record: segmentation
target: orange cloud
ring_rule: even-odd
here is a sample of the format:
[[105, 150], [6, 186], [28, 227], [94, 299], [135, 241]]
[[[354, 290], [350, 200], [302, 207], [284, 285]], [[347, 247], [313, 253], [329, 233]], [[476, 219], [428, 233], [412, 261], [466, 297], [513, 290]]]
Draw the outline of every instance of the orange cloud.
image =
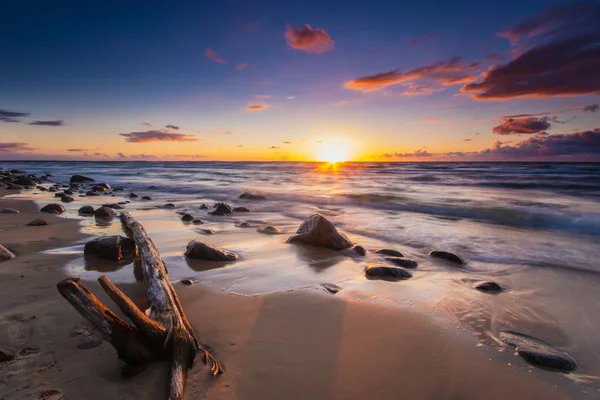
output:
[[207, 48], [205, 52], [205, 55], [209, 58], [218, 63], [225, 64], [227, 64], [227, 61], [219, 57], [212, 49], [208, 48]]
[[284, 36], [285, 36], [288, 46], [295, 49], [305, 51], [309, 53], [321, 54], [325, 52], [333, 49], [335, 43], [323, 28], [312, 28], [310, 25], [306, 24], [302, 27], [296, 29], [288, 25]]
[[258, 111], [263, 110], [268, 108], [269, 106], [265, 104], [256, 104], [254, 105], [249, 105], [247, 109], [251, 111]]

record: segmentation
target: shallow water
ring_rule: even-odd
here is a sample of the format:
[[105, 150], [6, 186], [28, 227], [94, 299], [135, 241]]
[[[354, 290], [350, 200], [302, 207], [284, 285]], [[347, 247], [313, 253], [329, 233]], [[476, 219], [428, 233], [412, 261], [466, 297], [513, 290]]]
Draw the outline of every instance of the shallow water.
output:
[[[334, 166], [308, 163], [123, 163], [15, 162], [1, 166], [36, 173], [52, 173], [54, 182], [66, 182], [73, 172], [126, 188], [121, 197], [87, 197], [66, 205], [70, 217], [82, 219], [85, 232], [117, 235], [121, 231], [118, 221], [100, 227], [93, 219], [78, 217], [75, 211], [82, 205], [132, 200], [125, 208], [144, 224], [168, 265], [171, 279], [193, 278], [222, 290], [249, 295], [316, 286], [324, 282], [335, 283], [344, 289], [337, 295], [440, 310], [471, 326], [473, 334], [480, 342], [493, 344], [498, 332], [507, 329], [520, 331], [547, 341], [575, 356], [581, 369], [569, 377], [595, 386], [586, 397], [598, 396], [596, 376], [600, 376], [600, 306], [600, 274], [600, 164], [482, 163], [351, 163]], [[382, 261], [371, 253], [365, 258], [350, 257], [333, 252], [285, 244], [285, 239], [295, 231], [302, 220], [317, 212], [323, 214], [365, 248], [392, 247], [420, 263], [412, 279], [401, 282], [367, 281], [362, 270], [370, 262]], [[118, 282], [139, 280], [133, 265], [110, 265], [81, 257], [68, 266], [70, 272], [93, 280], [102, 272]], [[195, 238], [236, 251], [242, 256], [239, 262], [225, 264], [185, 260], [182, 254], [188, 241]], [[251, 213], [237, 213], [230, 217], [210, 216], [198, 207], [203, 203], [211, 205], [218, 200], [250, 208]], [[463, 269], [430, 259], [426, 253], [434, 249], [454, 252], [468, 261]], [[283, 235], [264, 235], [251, 228], [238, 228], [237, 223], [250, 220], [280, 226]], [[479, 280], [495, 280], [508, 289], [499, 295], [483, 294], [471, 288]], [[205, 221], [203, 225], [183, 224], [179, 212], [188, 212]], [[245, 191], [266, 195], [267, 201], [239, 200], [238, 195]], [[30, 190], [27, 195], [46, 202], [54, 195]], [[129, 192], [152, 196], [152, 202], [127, 198]], [[56, 251], [81, 253], [82, 245]], [[202, 235], [198, 229], [213, 229], [216, 235]], [[176, 209], [162, 208], [166, 202], [175, 202]]]

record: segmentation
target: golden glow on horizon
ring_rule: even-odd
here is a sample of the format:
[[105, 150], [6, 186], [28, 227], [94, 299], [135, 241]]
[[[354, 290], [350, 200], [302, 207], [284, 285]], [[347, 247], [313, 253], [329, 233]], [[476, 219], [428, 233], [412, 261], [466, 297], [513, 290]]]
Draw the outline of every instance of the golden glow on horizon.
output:
[[318, 148], [318, 153], [317, 160], [332, 163], [342, 162], [347, 161], [351, 158], [350, 149], [347, 142], [337, 139], [323, 140], [319, 149]]

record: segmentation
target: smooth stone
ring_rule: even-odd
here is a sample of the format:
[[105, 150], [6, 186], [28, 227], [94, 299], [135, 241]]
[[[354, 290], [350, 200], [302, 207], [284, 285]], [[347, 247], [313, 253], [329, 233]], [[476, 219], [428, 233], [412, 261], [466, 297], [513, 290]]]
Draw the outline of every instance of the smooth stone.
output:
[[67, 195], [64, 195], [61, 199], [62, 202], [66, 203], [70, 203], [75, 201], [75, 199], [74, 198]]
[[193, 285], [194, 283], [194, 281], [190, 279], [185, 279], [181, 280], [181, 283], [187, 285]]
[[50, 213], [56, 213], [60, 214], [64, 212], [66, 210], [65, 207], [60, 204], [54, 203], [52, 203], [45, 206], [40, 210], [41, 212]]
[[86, 196], [98, 196], [100, 195], [97, 191], [91, 190], [85, 193]]
[[89, 205], [85, 205], [87, 206], [81, 206], [83, 207], [79, 208], [78, 213], [81, 215], [93, 215], [95, 211], [94, 207]]
[[352, 249], [353, 251], [360, 256], [364, 256], [366, 255], [366, 251], [364, 247], [360, 245], [356, 245], [352, 247]]
[[73, 191], [69, 190], [64, 190], [64, 194], [68, 195], [72, 195], [74, 194]]
[[38, 184], [39, 183], [35, 180], [31, 178], [25, 177], [20, 177], [22, 178], [18, 178], [13, 181], [13, 184], [17, 185], [26, 186], [37, 186]]
[[402, 258], [398, 257], [386, 257], [385, 260], [397, 266], [408, 268], [412, 269], [417, 268], [418, 264], [416, 261]]
[[282, 231], [277, 227], [271, 225], [267, 225], [265, 226], [260, 226], [257, 230], [258, 232], [266, 234], [282, 234]]
[[237, 207], [233, 208], [233, 211], [236, 212], [250, 212], [250, 210], [248, 208], [244, 207]]
[[500, 340], [506, 344], [516, 349], [517, 353], [528, 362], [534, 365], [551, 370], [565, 372], [570, 372], [576, 370], [578, 366], [575, 360], [567, 353], [554, 348], [551, 345], [533, 337], [515, 332], [508, 331], [499, 333]]
[[92, 254], [102, 258], [118, 261], [124, 259], [128, 260], [136, 256], [136, 247], [134, 241], [129, 238], [117, 235], [114, 236], [106, 236], [94, 239], [86, 243], [84, 247], [84, 254]]
[[70, 182], [71, 184], [76, 183], [88, 183], [95, 182], [95, 180], [91, 178], [81, 175], [72, 175], [70, 179]]
[[329, 293], [334, 294], [338, 293], [342, 288], [334, 284], [330, 283], [322, 283], [321, 286], [326, 289]]
[[4, 246], [0, 244], [0, 262], [9, 260], [15, 258], [15, 255], [5, 247]]
[[105, 193], [107, 189], [101, 186], [93, 186], [91, 190], [94, 191], [98, 192], [99, 193]]
[[26, 225], [30, 226], [44, 226], [48, 225], [47, 221], [43, 219], [35, 219], [33, 220]]
[[0, 348], [0, 363], [3, 362], [5, 362], [13, 360], [15, 356], [14, 353], [7, 349]]
[[215, 215], [225, 215], [230, 214], [234, 211], [232, 209], [227, 203], [219, 202], [214, 205], [215, 210], [214, 210], [208, 213], [210, 214]]
[[209, 229], [198, 229], [197, 232], [206, 235], [213, 235], [216, 233], [213, 230]]
[[37, 189], [41, 191], [48, 191], [48, 189], [42, 186], [38, 186]]
[[287, 239], [287, 243], [298, 243], [320, 247], [328, 248], [334, 250], [341, 250], [352, 247], [353, 244], [347, 236], [337, 230], [333, 224], [320, 214], [315, 214], [303, 223], [295, 234]]
[[408, 271], [402, 268], [398, 267], [375, 264], [376, 265], [369, 265], [365, 270], [365, 275], [370, 278], [379, 278], [393, 280], [401, 280], [411, 278], [412, 274]]
[[242, 199], [253, 200], [266, 200], [266, 197], [261, 195], [251, 194], [253, 193], [244, 192], [238, 197]]
[[103, 207], [108, 207], [113, 209], [120, 210], [124, 208], [119, 204], [115, 203], [112, 203], [108, 204], [104, 204]]
[[236, 227], [243, 228], [250, 228], [253, 226], [250, 223], [246, 222], [241, 222], [237, 224], [236, 223]]
[[67, 195], [63, 192], [57, 192], [59, 193], [55, 193], [54, 197], [59, 198], [61, 198]]
[[499, 293], [505, 290], [501, 285], [495, 282], [491, 281], [487, 281], [485, 282], [480, 282], [476, 284], [475, 284], [474, 288], [477, 290], [487, 293], [494, 294]]
[[199, 209], [209, 209], [209, 206], [205, 204], [203, 204], [199, 206]]
[[108, 217], [112, 217], [116, 214], [114, 210], [112, 208], [103, 206], [95, 210], [94, 215], [96, 217], [104, 218]]
[[171, 203], [168, 203], [163, 206], [166, 208], [175, 208], [175, 204]]
[[100, 187], [106, 189], [111, 189], [111, 186], [109, 184], [105, 183], [97, 183], [93, 186], [96, 187]]
[[138, 198], [139, 196], [139, 195], [133, 192], [129, 194], [129, 197], [132, 198]]
[[182, 216], [181, 220], [185, 222], [189, 222], [194, 220], [194, 217], [190, 214], [186, 214]]
[[394, 257], [403, 257], [403, 254], [400, 252], [396, 250], [391, 249], [387, 249], [383, 248], [385, 249], [378, 249], [374, 251], [375, 254], [384, 255]]
[[213, 261], [234, 261], [238, 259], [238, 254], [232, 251], [226, 249], [222, 249], [215, 246], [194, 240], [193, 240], [188, 243], [185, 253], [185, 256], [192, 259], [199, 259]]
[[431, 251], [430, 253], [429, 251], [429, 256], [440, 259], [460, 265], [464, 265], [465, 264], [463, 260], [459, 257], [452, 253], [447, 252], [443, 251]]
[[20, 214], [20, 211], [19, 211], [15, 209], [9, 208], [5, 208], [1, 210], [0, 209], [0, 213], [5, 214]]
[[144, 196], [143, 195], [142, 200], [152, 200], [150, 196]]
[[204, 223], [205, 222], [200, 219], [194, 219], [192, 222], [192, 223], [197, 225], [204, 224]]

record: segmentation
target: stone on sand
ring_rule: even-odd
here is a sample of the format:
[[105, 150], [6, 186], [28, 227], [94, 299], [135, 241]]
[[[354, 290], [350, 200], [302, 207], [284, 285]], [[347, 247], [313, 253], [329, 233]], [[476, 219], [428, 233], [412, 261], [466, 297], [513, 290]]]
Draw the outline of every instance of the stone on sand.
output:
[[64, 212], [65, 211], [65, 207], [60, 204], [54, 203], [52, 203], [45, 206], [40, 210], [41, 212], [50, 213], [55, 213], [60, 214]]
[[531, 364], [555, 371], [568, 372], [576, 370], [578, 366], [575, 360], [567, 353], [554, 348], [549, 344], [540, 340], [524, 334], [508, 331], [499, 333], [500, 340], [506, 344], [514, 348], [521, 357]]
[[334, 250], [341, 250], [352, 247], [354, 245], [347, 236], [337, 230], [333, 224], [320, 214], [315, 214], [302, 223], [295, 235], [288, 238], [286, 243], [299, 243], [318, 247], [322, 247]]
[[184, 214], [181, 219], [181, 220], [185, 222], [189, 222], [194, 220], [194, 217], [190, 214]]
[[26, 225], [30, 226], [44, 226], [48, 225], [47, 221], [44, 219], [35, 219], [33, 220]]
[[84, 254], [92, 254], [105, 259], [114, 260], [130, 259], [134, 257], [136, 253], [136, 247], [134, 241], [129, 238], [117, 235], [113, 236], [105, 236], [91, 240], [84, 245]]
[[493, 294], [502, 292], [504, 289], [501, 285], [495, 282], [491, 281], [486, 281], [484, 282], [479, 282], [474, 285], [475, 289], [483, 292]]
[[108, 218], [112, 217], [116, 214], [114, 210], [112, 208], [103, 206], [101, 207], [100, 207], [94, 211], [94, 215], [95, 217], [104, 218]]
[[250, 210], [248, 208], [244, 207], [237, 207], [233, 208], [233, 211], [236, 212], [250, 212]]
[[386, 257], [385, 260], [397, 266], [408, 268], [412, 269], [417, 268], [418, 264], [416, 261], [402, 258], [400, 257]]
[[224, 215], [231, 214], [233, 211], [231, 207], [226, 203], [220, 202], [215, 204], [214, 208], [216, 209], [210, 212], [209, 213], [209, 214], [216, 215]]
[[10, 251], [0, 244], [0, 262], [9, 260], [15, 258], [15, 255]]
[[5, 208], [1, 210], [0, 209], [0, 213], [5, 214], [18, 214], [21, 212], [15, 209], [9, 208]]
[[264, 225], [266, 226], [261, 226], [257, 228], [257, 231], [261, 233], [268, 234], [281, 234], [282, 232], [278, 227], [270, 225]]
[[376, 254], [389, 256], [396, 257], [403, 257], [403, 254], [400, 252], [396, 250], [383, 248], [384, 249], [378, 249], [373, 252]]
[[88, 183], [95, 182], [95, 180], [91, 178], [81, 175], [72, 175], [70, 179], [70, 182], [71, 184], [76, 183]]
[[238, 254], [232, 251], [194, 240], [193, 240], [188, 243], [185, 253], [185, 256], [192, 259], [197, 259], [213, 261], [234, 261], [238, 259]]
[[334, 294], [338, 293], [342, 288], [337, 285], [330, 283], [322, 283], [321, 286], [326, 289], [329, 293]]
[[366, 254], [366, 250], [363, 246], [359, 245], [354, 245], [351, 250], [352, 250], [357, 254], [360, 256], [365, 256]]
[[365, 275], [370, 278], [377, 278], [389, 280], [401, 280], [411, 278], [412, 274], [408, 271], [402, 268], [398, 267], [375, 264], [374, 265], [370, 265], [365, 268]]
[[429, 251], [429, 256], [440, 259], [459, 265], [464, 265], [465, 263], [460, 257], [452, 253], [444, 251], [431, 251], [430, 253]]
[[70, 203], [75, 201], [76, 200], [72, 197], [65, 194], [65, 195], [61, 197], [61, 201], [65, 203]]
[[85, 205], [87, 206], [81, 206], [83, 207], [79, 208], [78, 213], [81, 215], [93, 215], [95, 211], [94, 207], [89, 205]]
[[266, 197], [261, 195], [253, 194], [248, 192], [244, 192], [238, 197], [242, 199], [253, 200], [266, 200]]

